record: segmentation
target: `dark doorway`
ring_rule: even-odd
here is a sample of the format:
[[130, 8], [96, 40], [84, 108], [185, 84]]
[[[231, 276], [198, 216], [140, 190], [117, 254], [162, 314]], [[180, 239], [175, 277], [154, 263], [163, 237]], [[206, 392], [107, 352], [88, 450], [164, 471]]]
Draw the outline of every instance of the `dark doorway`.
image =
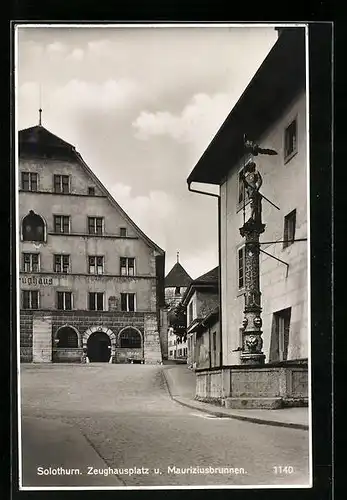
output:
[[90, 362], [108, 362], [110, 358], [111, 354], [111, 345], [109, 336], [103, 332], [95, 332], [91, 334], [87, 342], [87, 355]]

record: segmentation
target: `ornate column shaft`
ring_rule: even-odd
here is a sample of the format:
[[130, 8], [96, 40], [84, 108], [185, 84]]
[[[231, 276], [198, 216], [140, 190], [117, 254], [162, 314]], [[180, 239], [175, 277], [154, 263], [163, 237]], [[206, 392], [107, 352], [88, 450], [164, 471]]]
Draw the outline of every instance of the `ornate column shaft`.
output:
[[259, 269], [259, 256], [260, 252], [259, 235], [265, 231], [265, 225], [259, 220], [249, 219], [240, 230], [241, 236], [245, 237], [245, 302], [242, 339], [241, 364], [263, 364], [265, 360], [265, 356], [262, 351], [263, 342], [262, 340], [261, 299]]

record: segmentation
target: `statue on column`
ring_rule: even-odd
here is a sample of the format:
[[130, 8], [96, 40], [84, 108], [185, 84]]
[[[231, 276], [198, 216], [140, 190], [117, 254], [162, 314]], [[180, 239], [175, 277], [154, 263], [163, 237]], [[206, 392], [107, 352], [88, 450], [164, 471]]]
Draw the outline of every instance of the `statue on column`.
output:
[[241, 177], [243, 181], [245, 186], [245, 190], [250, 201], [251, 211], [251, 215], [250, 219], [255, 222], [261, 223], [262, 197], [259, 190], [262, 185], [262, 177], [260, 173], [256, 168], [256, 163], [252, 161], [245, 166], [241, 174]]

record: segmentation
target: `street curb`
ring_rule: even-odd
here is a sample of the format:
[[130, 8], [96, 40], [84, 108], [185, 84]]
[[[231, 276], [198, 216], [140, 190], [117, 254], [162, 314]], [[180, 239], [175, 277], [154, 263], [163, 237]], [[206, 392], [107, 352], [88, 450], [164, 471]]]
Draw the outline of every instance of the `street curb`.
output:
[[165, 373], [166, 370], [162, 370], [170, 398], [183, 406], [193, 409], [198, 410], [204, 413], [212, 414], [220, 418], [227, 418], [250, 422], [255, 423], [262, 425], [268, 425], [272, 426], [292, 428], [292, 429], [309, 430], [309, 425], [303, 424], [262, 419], [255, 417], [239, 415], [234, 415], [218, 410], [214, 408], [209, 409], [204, 407], [200, 407], [199, 403], [189, 403], [180, 399], [175, 396], [173, 396], [171, 391], [167, 377]]

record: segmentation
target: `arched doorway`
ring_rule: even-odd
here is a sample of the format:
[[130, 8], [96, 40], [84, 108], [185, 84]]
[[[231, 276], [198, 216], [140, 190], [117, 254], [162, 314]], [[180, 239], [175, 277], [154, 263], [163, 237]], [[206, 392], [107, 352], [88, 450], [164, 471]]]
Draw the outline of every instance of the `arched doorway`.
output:
[[89, 337], [87, 341], [87, 356], [90, 362], [109, 362], [111, 354], [111, 343], [110, 338], [105, 332], [101, 331], [97, 331], [92, 333]]

